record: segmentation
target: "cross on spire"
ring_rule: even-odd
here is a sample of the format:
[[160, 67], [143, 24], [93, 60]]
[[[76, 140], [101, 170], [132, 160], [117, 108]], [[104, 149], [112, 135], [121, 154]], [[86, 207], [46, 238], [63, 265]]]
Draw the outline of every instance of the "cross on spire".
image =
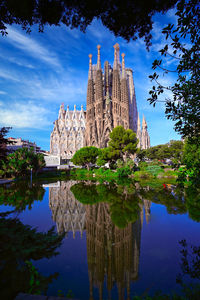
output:
[[100, 54], [100, 50], [101, 46], [99, 45], [97, 45], [98, 52], [97, 65], [97, 70], [101, 70], [101, 65]]

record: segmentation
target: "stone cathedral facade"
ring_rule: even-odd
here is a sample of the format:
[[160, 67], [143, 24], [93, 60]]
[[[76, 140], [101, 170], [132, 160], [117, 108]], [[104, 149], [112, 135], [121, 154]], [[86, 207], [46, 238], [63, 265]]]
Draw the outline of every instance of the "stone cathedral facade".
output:
[[81, 110], [79, 111], [76, 110], [76, 105], [74, 105], [74, 110], [69, 112], [69, 106], [67, 106], [67, 110], [64, 109], [64, 105], [62, 104], [59, 111], [58, 118], [54, 123], [54, 128], [51, 134], [50, 141], [50, 152], [52, 155], [59, 156], [63, 159], [71, 159], [77, 150], [81, 148], [85, 145], [85, 118], [86, 112], [83, 111], [83, 106], [81, 106]]
[[119, 45], [117, 43], [114, 47], [114, 63], [112, 68], [107, 60], [104, 64], [104, 71], [102, 70], [100, 54], [100, 45], [97, 46], [98, 52], [96, 65], [92, 65], [92, 54], [89, 55], [89, 69], [87, 91], [87, 104], [86, 113], [81, 106], [81, 111], [76, 111], [76, 104], [73, 111], [69, 111], [69, 106], [65, 112], [63, 103], [60, 107], [58, 118], [54, 123], [54, 128], [51, 134], [50, 147], [50, 154], [59, 156], [63, 159], [71, 159], [75, 152], [83, 146], [95, 146], [101, 148], [108, 146], [109, 136], [114, 127], [121, 125], [126, 129], [132, 129], [136, 134], [139, 141], [138, 146], [142, 149], [146, 149], [150, 147], [150, 140], [147, 128], [147, 124], [143, 115], [142, 126], [141, 129], [136, 100], [132, 69], [125, 67], [125, 54], [122, 52], [122, 62], [120, 63]]
[[122, 52], [122, 62], [120, 63], [119, 45], [117, 43], [114, 47], [114, 62], [113, 69], [107, 60], [104, 64], [104, 72], [102, 71], [100, 53], [100, 45], [97, 46], [98, 52], [97, 61], [97, 65], [92, 65], [92, 54], [89, 55], [89, 69], [87, 93], [87, 102], [86, 125], [85, 142], [87, 146], [91, 145], [102, 148], [107, 146], [109, 139], [109, 135], [113, 128], [121, 124], [126, 129], [131, 129], [136, 133], [139, 140], [139, 146], [143, 149], [150, 147], [150, 140], [147, 129], [147, 124], [143, 116], [142, 129], [141, 131], [139, 116], [137, 108], [134, 84], [133, 79], [133, 70], [125, 67], [125, 54]]

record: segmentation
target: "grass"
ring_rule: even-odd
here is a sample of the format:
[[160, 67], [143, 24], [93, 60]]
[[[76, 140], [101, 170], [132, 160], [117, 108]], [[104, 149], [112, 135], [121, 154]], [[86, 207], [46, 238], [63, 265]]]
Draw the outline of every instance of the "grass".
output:
[[109, 169], [106, 169], [101, 168], [97, 169], [89, 169], [91, 170], [83, 169], [74, 169], [70, 171], [70, 177], [74, 179], [81, 180], [92, 180], [96, 181], [97, 180], [102, 179], [107, 181], [116, 179], [118, 178], [118, 174], [115, 172]]
[[[106, 181], [115, 180], [119, 179], [121, 173], [117, 171], [120, 169], [115, 170], [100, 168], [98, 169], [89, 169], [91, 170], [83, 169], [74, 169], [70, 171], [70, 178], [72, 178], [78, 180], [90, 180], [95, 181], [102, 180]], [[126, 177], [130, 177], [134, 179], [135, 180], [146, 180], [161, 179], [166, 180], [166, 178], [170, 178], [174, 179], [177, 178], [178, 172], [176, 171], [165, 169], [161, 167], [163, 166], [153, 165], [142, 165], [140, 169], [140, 170], [134, 172], [133, 171], [131, 175], [123, 176]]]

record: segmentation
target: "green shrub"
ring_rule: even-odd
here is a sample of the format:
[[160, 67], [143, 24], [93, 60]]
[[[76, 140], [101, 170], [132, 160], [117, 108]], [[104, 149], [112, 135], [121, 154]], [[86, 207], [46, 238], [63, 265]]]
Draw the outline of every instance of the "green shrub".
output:
[[158, 165], [150, 165], [146, 168], [146, 172], [147, 172], [153, 175], [153, 176], [157, 176], [159, 173], [163, 173], [165, 171]]
[[132, 172], [128, 166], [120, 168], [117, 169], [117, 175], [120, 177], [128, 177], [128, 174], [129, 176]]
[[138, 166], [141, 171], [143, 171], [147, 168], [148, 164], [147, 162], [140, 162]]
[[165, 172], [164, 175], [165, 176], [178, 176], [178, 172], [170, 170], [169, 170]]
[[144, 179], [152, 177], [152, 175], [151, 174], [144, 171], [136, 171], [134, 174], [134, 178], [140, 178]]

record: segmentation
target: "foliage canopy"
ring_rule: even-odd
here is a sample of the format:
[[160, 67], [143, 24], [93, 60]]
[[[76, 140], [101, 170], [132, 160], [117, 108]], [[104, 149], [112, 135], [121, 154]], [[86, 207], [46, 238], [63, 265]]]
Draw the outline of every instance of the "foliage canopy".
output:
[[[165, 113], [168, 119], [175, 121], [175, 130], [180, 133], [184, 137], [196, 137], [200, 138], [200, 57], [200, 8], [198, 0], [179, 0], [177, 6], [177, 10], [176, 14], [177, 18], [177, 24], [170, 24], [164, 28], [162, 32], [165, 36], [166, 40], [166, 45], [159, 51], [162, 59], [154, 61], [152, 67], [154, 69], [161, 70], [162, 75], [157, 72], [150, 76], [151, 80], [155, 82], [155, 84], [150, 91], [150, 97], [148, 100], [155, 106], [156, 102], [161, 101], [159, 98], [161, 94], [167, 91], [171, 93], [171, 97], [165, 99], [166, 107]], [[177, 79], [174, 84], [165, 87], [160, 80], [161, 76], [170, 73], [170, 72], [177, 73]], [[177, 62], [175, 70], [168, 70], [166, 58], [170, 58]]]
[[4, 173], [4, 175], [19, 176], [24, 176], [30, 173], [31, 168], [33, 172], [37, 172], [45, 166], [45, 163], [43, 154], [38, 154], [34, 153], [33, 149], [29, 150], [28, 148], [21, 148], [12, 153], [7, 156], [7, 160], [6, 164], [5, 161], [2, 166], [2, 169]]
[[97, 157], [100, 151], [98, 148], [91, 146], [87, 146], [82, 148], [77, 151], [76, 152], [71, 160], [75, 165], [82, 166], [87, 166], [88, 170], [89, 168], [89, 164], [95, 164], [96, 160]]
[[151, 159], [156, 159], [161, 160], [168, 159], [172, 159], [180, 162], [182, 160], [183, 150], [184, 143], [181, 141], [173, 141], [173, 140], [166, 144], [160, 145], [159, 145], [151, 147], [148, 149], [140, 151], [142, 153], [139, 153], [139, 157], [145, 157]]
[[136, 153], [137, 149], [138, 139], [137, 141], [136, 134], [130, 129], [124, 129], [123, 126], [116, 126], [110, 134], [109, 147], [110, 151], [118, 158], [123, 158], [124, 154], [126, 156]]
[[112, 32], [117, 36], [121, 36], [127, 40], [140, 38], [144, 38], [147, 46], [150, 45], [152, 25], [152, 16], [157, 12], [164, 12], [173, 7], [177, 0], [160, 1], [154, 0], [149, 1], [145, 4], [139, 0], [123, 0], [118, 1], [110, 0], [85, 1], [79, 0], [8, 0], [2, 0], [0, 4], [0, 30], [2, 34], [6, 34], [7, 25], [18, 24], [22, 26], [22, 28], [29, 32], [31, 27], [35, 24], [39, 24], [39, 32], [43, 31], [45, 25], [57, 25], [63, 24], [72, 29], [77, 28], [84, 32], [89, 24], [96, 18], [102, 21], [103, 25], [107, 27]]
[[7, 145], [11, 143], [5, 138], [7, 137], [5, 137], [11, 128], [12, 127], [2, 127], [0, 130], [0, 168], [2, 164], [6, 159], [7, 153]]

